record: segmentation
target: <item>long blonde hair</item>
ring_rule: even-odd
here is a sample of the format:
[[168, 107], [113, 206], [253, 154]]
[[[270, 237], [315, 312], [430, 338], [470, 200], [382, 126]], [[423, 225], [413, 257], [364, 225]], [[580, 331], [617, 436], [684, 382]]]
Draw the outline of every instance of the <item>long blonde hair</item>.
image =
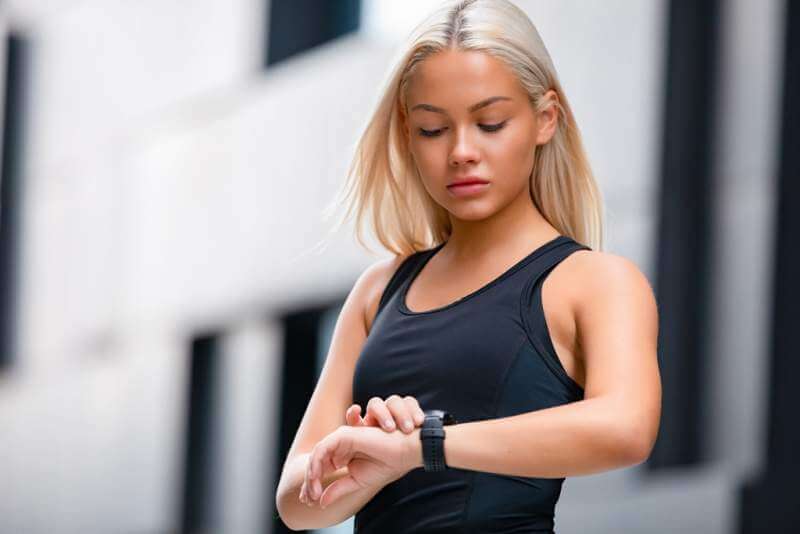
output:
[[537, 148], [530, 180], [531, 199], [546, 220], [562, 234], [597, 250], [603, 247], [603, 215], [602, 200], [585, 152], [580, 133], [548, 52], [535, 27], [523, 11], [507, 0], [451, 0], [445, 2], [414, 29], [390, 71], [380, 99], [357, 144], [344, 186], [335, 201], [325, 210], [327, 214], [345, 203], [348, 207], [338, 226], [356, 214], [355, 236], [358, 242], [369, 250], [363, 239], [363, 228], [367, 214], [371, 216], [372, 228], [379, 242], [387, 249], [402, 256], [437, 245], [447, 240], [452, 230], [447, 211], [434, 201], [424, 189], [404, 136], [403, 117], [406, 109], [406, 89], [410, 78], [421, 61], [433, 54], [448, 49], [485, 52], [505, 62], [517, 76], [535, 109], [540, 110], [542, 94], [551, 89], [557, 93], [559, 114], [556, 131], [548, 143]]

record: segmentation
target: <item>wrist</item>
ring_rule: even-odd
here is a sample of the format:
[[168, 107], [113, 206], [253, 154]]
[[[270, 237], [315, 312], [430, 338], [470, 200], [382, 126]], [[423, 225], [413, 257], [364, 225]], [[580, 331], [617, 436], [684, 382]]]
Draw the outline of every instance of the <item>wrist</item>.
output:
[[406, 435], [404, 435], [406, 466], [408, 471], [423, 467], [422, 448], [420, 437], [420, 428], [416, 427], [413, 431]]

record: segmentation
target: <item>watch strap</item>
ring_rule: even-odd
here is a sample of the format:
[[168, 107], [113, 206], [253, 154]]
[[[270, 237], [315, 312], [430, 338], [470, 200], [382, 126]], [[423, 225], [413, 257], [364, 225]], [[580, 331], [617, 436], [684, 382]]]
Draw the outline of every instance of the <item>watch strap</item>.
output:
[[423, 466], [425, 471], [430, 472], [439, 472], [447, 469], [444, 453], [444, 445], [445, 431], [443, 426], [456, 422], [451, 415], [441, 410], [427, 410], [425, 413], [425, 419], [420, 430], [420, 438], [422, 445]]

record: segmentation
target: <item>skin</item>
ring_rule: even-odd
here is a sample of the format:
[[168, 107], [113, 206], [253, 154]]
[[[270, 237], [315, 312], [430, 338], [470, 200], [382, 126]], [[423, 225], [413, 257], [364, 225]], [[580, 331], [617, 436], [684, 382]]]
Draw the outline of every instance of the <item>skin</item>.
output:
[[[546, 278], [542, 287], [543, 308], [553, 343], [565, 369], [584, 389], [584, 400], [510, 417], [447, 426], [444, 455], [450, 467], [520, 476], [565, 477], [593, 473], [640, 463], [649, 456], [657, 435], [661, 406], [661, 388], [656, 353], [658, 316], [655, 298], [647, 280], [632, 261], [612, 254], [582, 250], [569, 255]], [[450, 213], [453, 231], [446, 245], [419, 274], [408, 294], [407, 305], [416, 312], [444, 306], [488, 283], [539, 246], [560, 234], [542, 216], [531, 201], [528, 181], [536, 148], [551, 139], [558, 121], [556, 92], [548, 91], [543, 98], [551, 105], [536, 113], [512, 72], [500, 61], [480, 52], [444, 51], [425, 59], [409, 85], [406, 138], [427, 192]], [[372, 398], [362, 419], [359, 405], [349, 406], [344, 424], [317, 441], [308, 454], [298, 498], [309, 506], [329, 507], [358, 493], [360, 501], [347, 503], [357, 509], [382, 487], [422, 465], [419, 431], [423, 412], [414, 398], [391, 395], [385, 400]], [[453, 178], [472, 174], [491, 181], [482, 195], [460, 198], [451, 195], [446, 186]], [[364, 308], [367, 330], [374, 316], [376, 297], [400, 260], [384, 265]], [[494, 96], [507, 96], [473, 112], [469, 107]], [[489, 133], [480, 126], [505, 122], [502, 129]], [[441, 131], [437, 137], [420, 136], [420, 129]], [[405, 420], [413, 424], [409, 431], [401, 426]], [[429, 105], [441, 108], [441, 112], [430, 111]], [[353, 512], [342, 505], [342, 515]]]

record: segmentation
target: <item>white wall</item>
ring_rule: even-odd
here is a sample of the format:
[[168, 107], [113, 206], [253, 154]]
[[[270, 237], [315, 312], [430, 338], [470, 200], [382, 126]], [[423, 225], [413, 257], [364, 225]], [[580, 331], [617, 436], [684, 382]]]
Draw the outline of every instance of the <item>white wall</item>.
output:
[[242, 84], [258, 73], [261, 57], [259, 37], [267, 6], [256, 0], [179, 2], [106, 0], [71, 2], [25, 2], [6, 3], [4, 13], [14, 28], [24, 32], [31, 45], [27, 152], [25, 162], [20, 355], [11, 371], [0, 377], [0, 480], [0, 532], [163, 532], [177, 525], [182, 474], [188, 332], [169, 320], [138, 320], [126, 310], [128, 270], [124, 214], [135, 210], [125, 193], [132, 176], [124, 157], [129, 135], [181, 109], [191, 112], [192, 102]]

